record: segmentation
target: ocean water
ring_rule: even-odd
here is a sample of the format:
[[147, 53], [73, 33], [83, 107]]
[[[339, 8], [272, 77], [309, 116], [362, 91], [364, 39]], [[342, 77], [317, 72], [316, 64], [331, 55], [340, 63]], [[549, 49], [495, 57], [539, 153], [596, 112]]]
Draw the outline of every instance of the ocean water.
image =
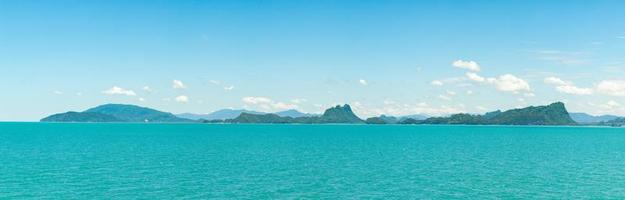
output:
[[625, 129], [616, 128], [566, 127], [365, 125], [228, 125], [206, 124], [66, 124], [44, 123], [0, 123], [0, 199], [259, 199], [352, 199], [357, 198], [412, 199], [416, 198], [455, 199], [525, 198], [532, 199], [625, 198]]

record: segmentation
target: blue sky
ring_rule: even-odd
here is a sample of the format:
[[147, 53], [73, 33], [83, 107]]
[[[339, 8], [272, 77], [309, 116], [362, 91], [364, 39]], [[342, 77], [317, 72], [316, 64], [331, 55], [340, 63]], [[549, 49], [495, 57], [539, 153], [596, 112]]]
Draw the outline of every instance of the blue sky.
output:
[[361, 117], [382, 114], [400, 115], [421, 113], [437, 115], [459, 112], [476, 113], [563, 101], [569, 110], [601, 114], [625, 114], [625, 14], [623, 1], [333, 1], [24, 1], [0, 1], [0, 121], [33, 121], [53, 113], [71, 110], [79, 111], [104, 103], [124, 103], [141, 105], [175, 113], [189, 112], [206, 113], [223, 108], [244, 108], [265, 111], [276, 111], [293, 108], [308, 112], [319, 112], [335, 104], [350, 103]]

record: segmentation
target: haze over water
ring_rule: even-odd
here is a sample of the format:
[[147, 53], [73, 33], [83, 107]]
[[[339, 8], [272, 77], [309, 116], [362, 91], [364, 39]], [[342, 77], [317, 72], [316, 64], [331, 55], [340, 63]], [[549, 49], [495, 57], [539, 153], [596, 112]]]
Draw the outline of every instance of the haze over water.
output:
[[459, 198], [476, 199], [488, 197], [505, 198], [625, 198], [625, 143], [624, 130], [619, 128], [504, 126], [356, 125], [243, 125], [189, 124], [87, 124], [27, 123], [0, 123], [0, 199], [42, 198], [51, 199], [97, 199], [108, 198], [121, 199], [141, 197], [146, 199], [199, 198], [399, 198]]

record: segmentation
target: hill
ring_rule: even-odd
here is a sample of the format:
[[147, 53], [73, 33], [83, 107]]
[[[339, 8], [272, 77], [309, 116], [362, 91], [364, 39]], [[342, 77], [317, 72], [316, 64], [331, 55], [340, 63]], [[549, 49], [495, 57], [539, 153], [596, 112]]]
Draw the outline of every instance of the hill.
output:
[[179, 118], [170, 113], [164, 112], [149, 108], [132, 105], [116, 104], [107, 104], [99, 106], [87, 110], [83, 112], [71, 112], [52, 115], [41, 120], [41, 121], [68, 122], [142, 122], [193, 122], [193, 120]]
[[625, 117], [621, 117], [607, 121], [597, 123], [597, 125], [608, 126], [620, 127], [625, 126]]
[[319, 118], [320, 123], [363, 123], [365, 122], [354, 114], [351, 108], [348, 104], [346, 104], [343, 106], [338, 105], [332, 108], [327, 109]]
[[368, 124], [396, 124], [402, 121], [410, 119], [414, 119], [412, 118], [405, 118], [403, 117], [399, 119], [396, 117], [383, 115], [379, 115], [381, 116], [368, 118], [364, 121]]
[[289, 117], [282, 117], [275, 114], [259, 114], [241, 113], [241, 115], [236, 118], [229, 121], [227, 119], [227, 122], [236, 123], [294, 123], [293, 118]]
[[366, 124], [389, 124], [391, 123], [386, 123], [388, 122], [383, 119], [384, 118], [378, 117], [370, 117], [372, 118], [367, 118], [365, 121]]
[[518, 109], [514, 109], [503, 112], [487, 120], [492, 124], [522, 125], [573, 125], [577, 123], [572, 120], [567, 111], [563, 102], [557, 102], [546, 106], [532, 106], [524, 108]]
[[402, 116], [398, 118], [398, 122], [401, 121], [408, 120], [406, 119], [422, 120], [426, 119], [430, 116], [420, 114], [416, 114], [414, 115], [410, 115]]
[[207, 120], [220, 120], [233, 119], [237, 117], [242, 113], [257, 114], [266, 114], [266, 113], [241, 109], [223, 109], [207, 114], [202, 114], [184, 113], [176, 115], [177, 117], [189, 119], [194, 120], [198, 120], [202, 119]]
[[113, 116], [99, 113], [72, 112], [67, 112], [65, 113], [61, 113], [52, 115], [42, 119], [39, 121], [46, 122], [119, 122], [123, 121]]
[[578, 123], [583, 124], [592, 124], [601, 122], [605, 122], [619, 118], [619, 116], [609, 115], [603, 115], [597, 116], [591, 115], [584, 113], [569, 113], [572, 119]]
[[[261, 115], [267, 114], [269, 113], [248, 110], [242, 109], [223, 109], [207, 114], [182, 113], [176, 115], [177, 117], [194, 120], [218, 121], [222, 120], [233, 119], [239, 116], [243, 113]], [[287, 110], [279, 112], [273, 113], [281, 117], [290, 117], [294, 118], [301, 117], [307, 117], [318, 116], [314, 114], [304, 113], [294, 109], [290, 109], [292, 110]]]
[[234, 119], [224, 121], [231, 123], [301, 123], [310, 124], [333, 123], [364, 123], [364, 121], [356, 116], [352, 111], [350, 106], [346, 104], [347, 105], [333, 107], [326, 110], [323, 115], [319, 116], [305, 117], [282, 117], [276, 114], [266, 114], [262, 115], [256, 114], [243, 113], [238, 117]]
[[293, 109], [289, 110], [287, 110], [279, 112], [273, 113], [281, 117], [290, 117], [294, 118], [303, 117], [309, 117], [318, 116], [314, 114], [304, 113], [303, 113], [297, 110]]
[[461, 113], [459, 114], [454, 114], [448, 117], [433, 117], [422, 120], [413, 120], [401, 123], [424, 124], [482, 124], [505, 125], [575, 125], [577, 123], [571, 119], [563, 103], [559, 102], [544, 106], [532, 106], [524, 108], [507, 110], [503, 112], [499, 111], [490, 112], [483, 115], [477, 115]]

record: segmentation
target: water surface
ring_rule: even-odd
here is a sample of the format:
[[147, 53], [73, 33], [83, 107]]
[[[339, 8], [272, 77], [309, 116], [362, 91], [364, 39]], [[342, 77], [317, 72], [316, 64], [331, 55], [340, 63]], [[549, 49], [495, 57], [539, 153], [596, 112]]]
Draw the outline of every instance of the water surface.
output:
[[463, 199], [498, 198], [625, 198], [625, 129], [614, 128], [564, 127], [370, 125], [228, 125], [206, 124], [70, 124], [48, 123], [0, 123], [0, 199], [44, 198], [49, 199], [117, 199], [140, 198], [150, 199], [247, 198], [331, 198], [335, 199], [354, 198], [458, 198]]

